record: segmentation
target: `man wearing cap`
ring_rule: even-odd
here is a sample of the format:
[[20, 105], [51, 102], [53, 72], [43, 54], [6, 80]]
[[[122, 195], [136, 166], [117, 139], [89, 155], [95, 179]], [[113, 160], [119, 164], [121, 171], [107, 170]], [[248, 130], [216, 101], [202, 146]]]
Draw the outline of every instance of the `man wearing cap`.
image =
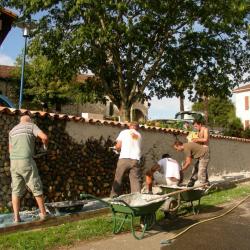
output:
[[121, 194], [121, 190], [122, 180], [125, 173], [129, 171], [129, 176], [130, 182], [131, 192], [140, 192], [141, 188], [140, 179], [140, 173], [139, 162], [141, 155], [141, 142], [142, 138], [140, 133], [137, 131], [139, 127], [138, 123], [134, 122], [131, 122], [128, 129], [121, 131], [116, 140], [115, 149], [120, 152], [119, 160], [118, 161], [114, 181], [112, 187], [111, 193], [111, 197], [119, 196]]
[[46, 212], [45, 208], [44, 203], [43, 193], [41, 180], [39, 176], [35, 161], [33, 160], [35, 143], [35, 139], [36, 137], [40, 138], [44, 145], [47, 146], [48, 140], [47, 135], [43, 132], [33, 123], [28, 115], [25, 115], [20, 118], [20, 123], [11, 130], [9, 134], [9, 148], [11, 168], [10, 167], [12, 182], [12, 203], [14, 214], [14, 223], [22, 222], [19, 214], [20, 208], [20, 201], [26, 190], [26, 186], [31, 190], [39, 207], [40, 213], [39, 215], [42, 220], [46, 218]]

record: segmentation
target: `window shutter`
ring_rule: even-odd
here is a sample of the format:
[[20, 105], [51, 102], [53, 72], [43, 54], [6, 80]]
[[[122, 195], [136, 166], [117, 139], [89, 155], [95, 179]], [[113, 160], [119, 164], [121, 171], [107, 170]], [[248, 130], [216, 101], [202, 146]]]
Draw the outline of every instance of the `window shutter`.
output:
[[247, 96], [245, 96], [245, 110], [249, 110], [249, 97]]
[[249, 128], [249, 120], [245, 120], [245, 129]]

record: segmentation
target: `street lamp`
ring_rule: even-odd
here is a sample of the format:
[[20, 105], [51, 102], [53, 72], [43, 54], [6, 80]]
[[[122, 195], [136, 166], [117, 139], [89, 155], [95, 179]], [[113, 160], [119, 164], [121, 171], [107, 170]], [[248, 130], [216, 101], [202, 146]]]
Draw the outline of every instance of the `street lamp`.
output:
[[23, 96], [24, 78], [25, 65], [26, 57], [27, 45], [27, 41], [30, 34], [30, 30], [34, 27], [34, 23], [30, 22], [32, 21], [30, 20], [27, 22], [19, 22], [16, 24], [18, 27], [23, 29], [23, 36], [25, 40], [23, 55], [23, 57], [21, 69], [21, 81], [20, 85], [19, 102], [19, 108], [20, 110], [22, 106]]
[[29, 35], [29, 31], [28, 27], [24, 27], [23, 32], [23, 36], [25, 40], [23, 55], [21, 75], [20, 91], [19, 98], [19, 109], [21, 109], [23, 96], [24, 77], [25, 63], [26, 57], [27, 41]]

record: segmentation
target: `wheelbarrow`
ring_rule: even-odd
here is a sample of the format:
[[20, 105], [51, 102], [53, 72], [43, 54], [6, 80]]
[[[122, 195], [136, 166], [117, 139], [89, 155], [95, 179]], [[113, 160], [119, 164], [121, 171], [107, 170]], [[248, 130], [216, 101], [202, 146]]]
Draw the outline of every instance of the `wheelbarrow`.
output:
[[51, 214], [62, 215], [60, 214], [69, 213], [80, 212], [85, 204], [88, 202], [84, 201], [76, 200], [78, 201], [63, 201], [59, 202], [45, 203], [46, 208], [50, 211]]
[[[104, 203], [111, 208], [112, 213], [113, 227], [113, 233], [116, 234], [120, 233], [122, 229], [125, 222], [129, 222], [132, 235], [138, 240], [142, 239], [146, 231], [151, 229], [153, 225], [154, 225], [156, 221], [156, 217], [155, 213], [161, 206], [165, 201], [167, 197], [159, 195], [142, 194], [138, 193], [129, 194], [118, 196], [120, 197], [115, 198], [108, 202], [100, 199], [92, 195], [88, 194], [81, 194], [81, 198], [92, 199], [98, 200]], [[140, 223], [143, 230], [138, 234], [136, 234], [135, 229], [134, 220], [135, 222], [135, 217], [140, 217]]]
[[[202, 185], [198, 187], [193, 187], [179, 186], [181, 187], [175, 186], [171, 186], [159, 185], [162, 191], [162, 194], [165, 194], [171, 197], [164, 205], [163, 210], [164, 212], [169, 212], [171, 214], [177, 213], [179, 207], [184, 203], [189, 203], [191, 206], [193, 214], [198, 214], [199, 212], [201, 198], [206, 194], [208, 193], [212, 186], [209, 186], [208, 188], [204, 185]], [[194, 203], [196, 200], [197, 202], [196, 207]], [[164, 206], [167, 210], [164, 211]]]

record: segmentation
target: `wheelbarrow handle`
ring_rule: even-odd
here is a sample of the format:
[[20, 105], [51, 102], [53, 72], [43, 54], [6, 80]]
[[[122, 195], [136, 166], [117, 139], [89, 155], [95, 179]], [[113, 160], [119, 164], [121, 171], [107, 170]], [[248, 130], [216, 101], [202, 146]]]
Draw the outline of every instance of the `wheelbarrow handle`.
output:
[[81, 199], [90, 199], [97, 200], [103, 203], [108, 206], [110, 206], [110, 203], [107, 202], [93, 195], [84, 193], [81, 193], [80, 196]]
[[204, 190], [204, 195], [207, 195], [210, 190], [216, 186], [216, 184], [214, 184], [210, 185], [207, 189]]

